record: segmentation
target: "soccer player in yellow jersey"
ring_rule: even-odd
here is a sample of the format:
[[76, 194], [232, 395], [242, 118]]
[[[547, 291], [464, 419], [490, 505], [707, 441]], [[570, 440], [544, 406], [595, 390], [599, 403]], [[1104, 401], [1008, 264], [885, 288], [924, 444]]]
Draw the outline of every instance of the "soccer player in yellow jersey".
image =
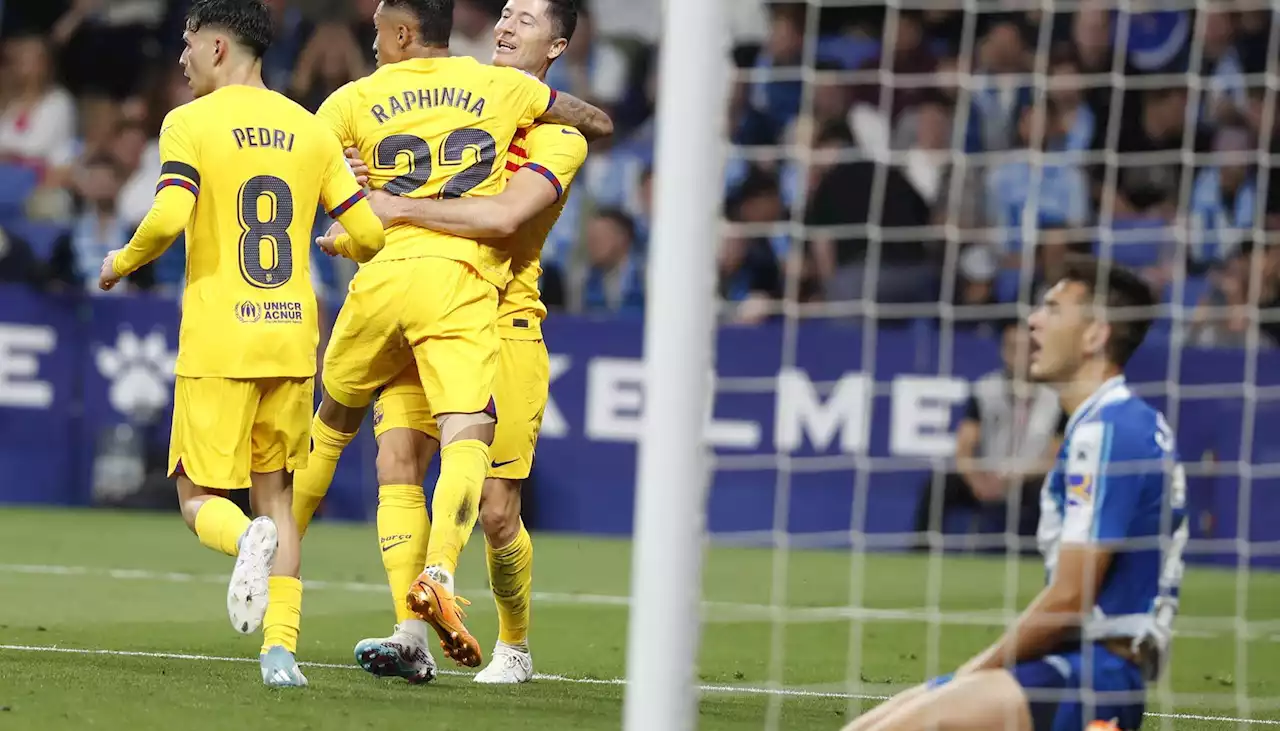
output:
[[[162, 171], [154, 204], [126, 248], [109, 253], [103, 264], [99, 285], [105, 290], [161, 254], [185, 227], [187, 252], [187, 284], [184, 292], [170, 448], [170, 474], [176, 476], [182, 515], [204, 545], [237, 558], [227, 597], [232, 626], [244, 633], [265, 629], [260, 665], [265, 684], [275, 686], [306, 685], [295, 659], [301, 604], [299, 535], [291, 513], [293, 471], [306, 467], [318, 335], [316, 303], [310, 277], [310, 234], [317, 205], [323, 203], [363, 249], [381, 248], [385, 234], [330, 132], [302, 107], [264, 87], [260, 61], [270, 42], [270, 18], [262, 0], [195, 0], [188, 14], [181, 61], [197, 99], [168, 113], [160, 135]], [[256, 518], [252, 523], [235, 504], [213, 491], [250, 488]]]
[[[486, 537], [488, 571], [499, 618], [499, 635], [490, 664], [475, 677], [476, 682], [502, 684], [527, 682], [534, 676], [527, 639], [532, 585], [532, 542], [520, 519], [520, 485], [529, 474], [549, 388], [549, 361], [540, 326], [547, 313], [538, 289], [541, 248], [562, 211], [570, 185], [587, 154], [587, 141], [573, 128], [550, 124], [537, 124], [516, 134], [506, 165], [507, 186], [499, 195], [448, 201], [410, 199], [375, 192], [371, 199], [382, 220], [390, 225], [407, 223], [452, 234], [488, 238], [511, 255], [512, 279], [499, 302], [498, 329], [502, 339], [494, 394], [499, 414], [492, 449], [490, 469], [480, 498], [480, 522]], [[439, 433], [416, 370], [409, 367], [377, 394], [374, 427], [378, 442], [380, 545], [393, 599], [403, 598], [413, 579], [414, 566], [424, 562], [430, 528], [421, 487], [426, 469], [438, 446]], [[564, 52], [578, 22], [575, 0], [509, 0], [495, 29], [494, 65], [511, 66], [544, 78], [550, 64]], [[396, 602], [397, 627], [389, 637], [364, 639], [356, 647], [356, 659], [368, 672], [422, 682], [436, 671], [426, 645], [426, 625], [412, 616], [402, 600]], [[359, 160], [352, 162], [358, 173], [366, 172], [366, 166]]]
[[[390, 226], [385, 249], [377, 253], [349, 246], [345, 235], [337, 243], [364, 264], [353, 279], [330, 339], [323, 365], [324, 395], [313, 426], [312, 464], [298, 476], [299, 513], [305, 512], [302, 500], [320, 500], [331, 480], [339, 453], [353, 437], [376, 391], [410, 365], [415, 365], [441, 431], [441, 473], [432, 499], [433, 514], [443, 517], [429, 537], [425, 567], [408, 596], [411, 610], [433, 626], [452, 658], [470, 667], [481, 664], [482, 651], [465, 626], [453, 592], [453, 575], [461, 551], [475, 526], [497, 416], [492, 391], [500, 348], [496, 320], [499, 290], [510, 280], [509, 256], [499, 248], [479, 244], [475, 239], [403, 225]], [[607, 135], [612, 125], [602, 112], [570, 96], [557, 94], [539, 80], [519, 70], [482, 65], [469, 58], [448, 58], [448, 41], [452, 28], [453, 0], [383, 0], [374, 14], [378, 71], [343, 87], [326, 100], [317, 114], [346, 146], [354, 146], [371, 165], [370, 182], [373, 188], [409, 198], [457, 198], [499, 193], [508, 150], [517, 129], [538, 120], [570, 124]]]

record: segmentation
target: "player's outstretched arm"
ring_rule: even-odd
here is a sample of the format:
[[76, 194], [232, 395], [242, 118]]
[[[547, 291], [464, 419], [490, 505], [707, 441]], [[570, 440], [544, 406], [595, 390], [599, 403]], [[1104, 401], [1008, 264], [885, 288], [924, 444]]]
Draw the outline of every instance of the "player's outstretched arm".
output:
[[539, 121], [575, 127], [590, 140], [612, 136], [614, 127], [611, 118], [602, 110], [578, 98], [566, 93], [556, 93], [547, 111], [538, 117]]
[[380, 191], [373, 192], [370, 198], [373, 210], [385, 225], [406, 224], [469, 238], [504, 238], [514, 234], [519, 227], [553, 204], [561, 194], [556, 186], [543, 175], [527, 167], [516, 172], [504, 190], [494, 196], [479, 196], [444, 200], [418, 199], [396, 196]]
[[196, 200], [186, 187], [174, 185], [162, 187], [158, 192], [152, 207], [125, 248], [109, 253], [104, 263], [99, 284], [101, 289], [109, 290], [121, 279], [157, 258], [169, 247], [190, 221]]

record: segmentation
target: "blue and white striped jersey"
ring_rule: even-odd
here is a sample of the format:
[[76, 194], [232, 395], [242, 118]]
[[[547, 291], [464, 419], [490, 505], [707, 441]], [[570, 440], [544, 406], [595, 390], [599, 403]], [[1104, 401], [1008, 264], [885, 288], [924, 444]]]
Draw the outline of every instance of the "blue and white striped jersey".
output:
[[1037, 536], [1050, 578], [1055, 570], [1060, 546], [1064, 544], [1100, 544], [1115, 552], [1102, 582], [1092, 614], [1082, 623], [1081, 641], [1123, 637], [1153, 648], [1159, 657], [1165, 655], [1177, 606], [1184, 564], [1182, 554], [1187, 538], [1185, 473], [1177, 459], [1172, 431], [1161, 413], [1131, 393], [1121, 375], [1107, 381], [1071, 416], [1056, 468], [1047, 478], [1042, 493], [1042, 516]]

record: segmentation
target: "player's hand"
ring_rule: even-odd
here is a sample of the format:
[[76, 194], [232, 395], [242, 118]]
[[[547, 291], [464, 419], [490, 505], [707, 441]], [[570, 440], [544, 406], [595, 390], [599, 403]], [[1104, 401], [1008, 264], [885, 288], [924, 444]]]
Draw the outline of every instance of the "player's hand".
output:
[[370, 172], [368, 165], [360, 158], [360, 153], [358, 149], [353, 147], [344, 149], [344, 155], [347, 161], [348, 166], [358, 182], [362, 186], [367, 186]]
[[985, 470], [976, 470], [963, 473], [963, 479], [968, 485], [974, 497], [980, 501], [985, 502], [998, 501], [1004, 497], [1005, 485], [998, 475], [991, 471]]
[[346, 233], [344, 228], [339, 222], [334, 222], [324, 235], [316, 239], [316, 243], [323, 252], [332, 257], [341, 255], [335, 246], [338, 238]]
[[109, 251], [104, 259], [100, 270], [99, 281], [99, 288], [103, 291], [110, 291], [120, 281], [121, 277], [115, 273], [114, 265], [116, 257], [120, 249]]
[[382, 222], [385, 228], [402, 222], [400, 209], [403, 199], [399, 197], [381, 190], [375, 190], [370, 192], [368, 199], [374, 212]]

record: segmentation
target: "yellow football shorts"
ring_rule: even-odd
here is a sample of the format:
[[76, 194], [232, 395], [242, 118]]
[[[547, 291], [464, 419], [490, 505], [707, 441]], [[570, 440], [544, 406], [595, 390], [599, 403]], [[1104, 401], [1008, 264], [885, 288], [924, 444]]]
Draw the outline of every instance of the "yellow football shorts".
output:
[[467, 264], [445, 258], [425, 257], [368, 264], [360, 268], [350, 283], [349, 292], [336, 321], [324, 357], [323, 382], [326, 392], [341, 404], [355, 409], [369, 405], [378, 389], [415, 363], [425, 392], [435, 413], [477, 413], [491, 409], [493, 382], [496, 374], [499, 337], [495, 322], [499, 291]]
[[194, 378], [178, 376], [176, 380], [169, 461], [169, 476], [184, 474], [198, 486], [217, 489], [242, 489], [251, 487], [250, 473], [266, 473], [282, 470], [294, 471], [307, 467], [313, 405], [313, 378], [262, 378], [258, 379]]
[[[502, 339], [494, 388], [497, 418], [494, 441], [490, 451], [492, 461], [489, 477], [522, 481], [529, 476], [549, 392], [549, 357], [544, 341]], [[438, 440], [439, 432], [429, 400], [413, 368], [407, 368], [387, 384], [378, 395], [374, 410], [375, 437], [395, 428], [414, 429]]]

